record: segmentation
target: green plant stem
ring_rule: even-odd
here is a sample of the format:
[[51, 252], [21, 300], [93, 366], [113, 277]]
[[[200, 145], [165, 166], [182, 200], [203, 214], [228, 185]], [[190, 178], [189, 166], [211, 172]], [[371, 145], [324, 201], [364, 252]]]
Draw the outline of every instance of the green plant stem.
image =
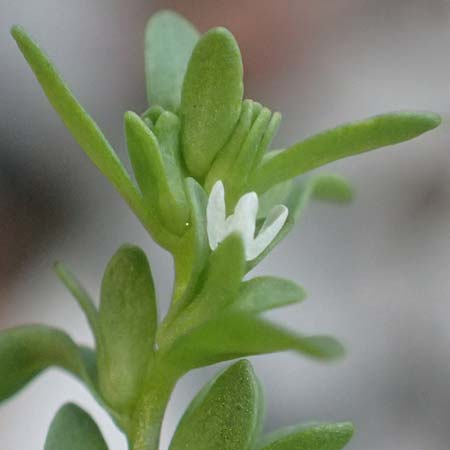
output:
[[155, 359], [149, 371], [148, 378], [133, 415], [133, 421], [130, 433], [128, 437], [130, 444], [130, 450], [158, 450], [160, 437], [161, 427], [165, 411], [172, 392], [178, 380], [183, 375], [171, 366], [167, 365], [159, 355]]

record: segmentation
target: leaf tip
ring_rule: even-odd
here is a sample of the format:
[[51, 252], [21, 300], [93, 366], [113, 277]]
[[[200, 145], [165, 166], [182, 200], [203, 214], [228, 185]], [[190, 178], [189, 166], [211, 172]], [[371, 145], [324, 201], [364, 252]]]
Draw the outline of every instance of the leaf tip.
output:
[[17, 24], [14, 24], [10, 29], [10, 33], [12, 36], [16, 41], [20, 39], [22, 36], [26, 35], [26, 33], [23, 27]]

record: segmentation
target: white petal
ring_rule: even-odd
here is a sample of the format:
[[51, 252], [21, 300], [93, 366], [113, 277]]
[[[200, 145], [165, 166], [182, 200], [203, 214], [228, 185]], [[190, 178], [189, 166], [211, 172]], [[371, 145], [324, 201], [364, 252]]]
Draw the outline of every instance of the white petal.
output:
[[218, 243], [222, 241], [225, 236], [225, 218], [226, 214], [225, 207], [225, 195], [223, 183], [219, 180], [213, 185], [208, 201], [206, 213], [207, 217], [207, 231], [210, 248], [214, 251], [217, 247]]
[[276, 205], [269, 213], [258, 235], [245, 250], [247, 250], [246, 255], [247, 260], [252, 260], [265, 250], [265, 249], [277, 235], [285, 223], [288, 216], [288, 208], [283, 205]]
[[245, 247], [247, 243], [252, 241], [255, 233], [255, 222], [258, 209], [258, 195], [254, 192], [250, 192], [242, 196], [239, 200], [235, 208], [233, 216], [227, 219], [227, 225], [226, 234], [228, 235], [234, 232], [239, 232], [243, 239]]

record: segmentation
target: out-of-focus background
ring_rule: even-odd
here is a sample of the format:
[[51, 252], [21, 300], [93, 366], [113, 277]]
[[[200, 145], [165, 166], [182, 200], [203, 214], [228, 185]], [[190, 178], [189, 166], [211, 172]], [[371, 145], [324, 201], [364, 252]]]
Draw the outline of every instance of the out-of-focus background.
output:
[[[146, 107], [143, 64], [143, 34], [147, 19], [156, 9], [171, 7], [183, 13], [201, 30], [224, 24], [236, 35], [241, 45], [246, 73], [246, 95], [284, 113], [284, 121], [275, 145], [283, 146], [338, 123], [397, 109], [425, 109], [445, 113], [450, 110], [449, 85], [450, 2], [446, 0], [261, 0], [197, 1], [41, 0], [0, 0], [0, 329], [35, 321], [65, 328], [79, 341], [91, 342], [91, 336], [78, 308], [52, 272], [52, 263], [59, 258], [70, 265], [93, 293], [98, 293], [101, 276], [108, 259], [123, 241], [138, 244], [147, 251], [158, 286], [161, 313], [166, 311], [171, 281], [171, 259], [151, 241], [116, 193], [96, 171], [56, 117], [7, 31], [12, 24], [21, 23], [43, 45], [87, 110], [94, 116], [124, 161], [126, 158], [122, 129], [122, 113], [129, 109], [141, 112]], [[252, 358], [267, 395], [267, 429], [313, 420], [354, 420], [358, 432], [348, 449], [449, 450], [450, 435], [450, 127], [444, 124], [439, 130], [408, 143], [335, 163], [326, 168], [350, 177], [358, 193], [351, 206], [312, 205], [294, 233], [255, 271], [294, 279], [306, 287], [310, 297], [306, 303], [270, 314], [272, 318], [305, 332], [331, 333], [343, 339], [348, 349], [347, 359], [329, 366], [287, 354]], [[0, 447], [6, 450], [41, 449], [51, 417], [63, 402], [74, 399], [96, 417], [112, 449], [125, 450], [125, 441], [83, 387], [63, 373], [52, 369], [0, 409]], [[192, 373], [179, 383], [166, 417], [162, 449], [166, 447], [179, 416], [194, 393], [219, 368], [212, 367]]]

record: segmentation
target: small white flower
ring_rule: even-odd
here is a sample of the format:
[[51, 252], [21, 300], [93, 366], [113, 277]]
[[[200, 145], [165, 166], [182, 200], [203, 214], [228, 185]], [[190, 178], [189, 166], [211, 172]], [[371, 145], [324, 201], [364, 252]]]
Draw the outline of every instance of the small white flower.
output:
[[288, 216], [288, 208], [283, 205], [277, 205], [270, 211], [263, 224], [257, 236], [255, 237], [255, 228], [258, 209], [258, 195], [254, 192], [250, 192], [243, 195], [237, 203], [233, 214], [226, 218], [225, 195], [223, 183], [219, 180], [214, 185], [210, 194], [207, 206], [207, 229], [209, 244], [212, 250], [215, 250], [220, 242], [234, 232], [239, 232], [243, 240], [245, 250], [246, 260], [252, 260], [262, 253], [267, 246], [272, 242], [283, 226]]

